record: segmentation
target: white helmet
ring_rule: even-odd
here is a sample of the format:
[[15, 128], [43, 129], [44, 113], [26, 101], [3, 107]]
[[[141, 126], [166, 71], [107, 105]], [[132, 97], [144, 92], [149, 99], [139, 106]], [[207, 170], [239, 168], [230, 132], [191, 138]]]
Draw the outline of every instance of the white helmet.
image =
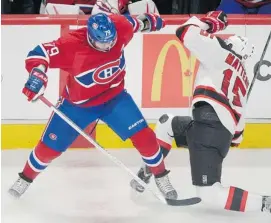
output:
[[225, 40], [226, 43], [231, 49], [233, 51], [237, 54], [241, 56], [243, 61], [247, 60], [249, 58], [254, 54], [255, 50], [255, 49], [254, 45], [249, 43], [248, 38], [240, 36], [234, 35]]

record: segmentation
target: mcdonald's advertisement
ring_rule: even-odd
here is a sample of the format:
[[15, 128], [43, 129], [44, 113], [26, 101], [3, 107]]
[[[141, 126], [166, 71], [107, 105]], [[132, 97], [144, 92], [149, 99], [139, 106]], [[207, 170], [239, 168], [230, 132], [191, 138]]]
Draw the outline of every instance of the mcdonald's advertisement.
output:
[[[159, 118], [161, 114], [168, 112], [181, 115], [189, 115], [193, 83], [198, 71], [199, 63], [196, 57], [187, 50], [174, 35], [177, 26], [169, 25], [161, 32], [157, 32], [154, 34], [135, 34], [133, 39], [128, 45], [125, 50], [127, 76], [126, 74], [126, 88], [142, 111], [147, 120], [155, 120]], [[42, 103], [30, 104], [27, 102], [21, 93], [21, 89], [27, 77], [27, 73], [24, 67], [24, 60], [28, 52], [41, 42], [47, 42], [58, 38], [61, 34], [61, 27], [57, 25], [43, 26], [34, 25], [16, 26], [11, 26], [7, 25], [2, 27], [2, 39], [8, 44], [2, 45], [2, 53], [6, 56], [2, 58], [2, 68], [1, 72], [2, 88], [2, 92], [10, 97], [2, 97], [2, 120], [38, 120], [45, 123], [50, 115], [50, 110], [45, 107]], [[254, 57], [248, 65], [247, 72], [259, 73], [248, 102], [247, 117], [254, 119], [271, 119], [271, 105], [267, 99], [271, 94], [271, 46], [269, 46], [263, 59], [262, 63], [258, 67], [260, 58], [270, 30], [270, 25], [264, 25], [264, 29], [260, 26], [248, 25], [245, 27], [236, 25], [231, 26], [221, 33], [224, 37], [235, 34], [242, 35], [246, 35], [249, 39], [256, 47], [256, 51]], [[61, 86], [61, 71], [54, 69], [48, 71], [49, 82], [45, 94], [50, 100], [56, 102], [58, 98]], [[23, 34], [25, 44], [21, 44], [17, 41], [11, 41], [9, 39]], [[46, 30], [46, 36], [39, 32], [33, 35], [38, 30]], [[16, 89], [10, 93], [10, 86]], [[11, 66], [10, 61], [17, 65]], [[10, 101], [16, 101], [16, 103], [10, 103]], [[261, 36], [256, 34], [261, 32]]]
[[144, 43], [143, 50], [143, 72], [142, 107], [144, 108], [161, 107], [188, 108], [195, 75], [198, 69], [199, 63], [195, 57], [188, 51], [174, 35], [170, 34], [166, 34], [164, 35], [146, 35], [142, 38]]
[[[171, 113], [175, 115], [189, 115], [191, 111], [191, 98], [193, 85], [199, 66], [199, 61], [180, 42], [174, 35], [177, 25], [169, 25], [160, 32], [152, 34], [145, 34], [137, 33], [125, 49], [126, 65], [126, 74], [125, 83], [127, 91], [131, 94], [136, 103], [149, 123], [154, 127], [153, 123], [164, 113]], [[41, 103], [29, 103], [22, 94], [21, 90], [28, 76], [24, 66], [24, 61], [27, 53], [37, 45], [43, 42], [49, 42], [58, 38], [66, 32], [77, 27], [67, 25], [52, 25], [30, 25], [18, 26], [6, 25], [2, 26], [2, 39], [6, 44], [2, 45], [2, 68], [1, 72], [2, 96], [2, 139], [3, 137], [2, 148], [8, 149], [17, 148], [32, 148], [38, 141], [50, 115], [51, 111]], [[250, 97], [248, 102], [247, 113], [248, 122], [253, 122], [258, 124], [249, 123], [246, 132], [246, 140], [242, 146], [244, 148], [271, 148], [271, 138], [265, 136], [261, 132], [270, 132], [271, 126], [271, 105], [270, 101], [271, 89], [271, 46], [269, 46], [261, 63], [260, 59], [271, 27], [270, 23], [262, 25], [231, 25], [224, 31], [219, 34], [224, 38], [234, 34], [245, 36], [255, 45], [256, 49], [254, 57], [247, 66], [247, 73], [258, 74]], [[123, 142], [105, 124], [98, 124], [94, 136], [97, 141], [107, 148], [129, 148], [133, 145], [128, 141]], [[45, 95], [51, 102], [56, 103], [63, 85], [63, 71], [56, 69], [51, 69], [47, 72], [49, 80]], [[74, 146], [87, 148], [89, 144], [79, 140]], [[18, 35], [24, 40], [23, 44], [15, 40]], [[93, 128], [86, 128], [87, 133]]]

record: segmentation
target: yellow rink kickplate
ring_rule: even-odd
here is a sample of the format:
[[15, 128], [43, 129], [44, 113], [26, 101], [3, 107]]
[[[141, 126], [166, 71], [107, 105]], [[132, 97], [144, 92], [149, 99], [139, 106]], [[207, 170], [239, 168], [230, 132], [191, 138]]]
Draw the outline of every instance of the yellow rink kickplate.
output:
[[[45, 124], [1, 124], [2, 136], [1, 148], [4, 149], [32, 148], [36, 145], [40, 138], [44, 130]], [[248, 123], [245, 129], [244, 140], [240, 146], [240, 148], [271, 148], [271, 124], [259, 123], [261, 124]], [[133, 148], [132, 144], [129, 139], [124, 142], [105, 124], [99, 124], [96, 128], [96, 139], [103, 147], [108, 148], [112, 148], [116, 149], [123, 148]], [[155, 124], [150, 124], [150, 128], [154, 128]], [[175, 149], [176, 145], [173, 146]]]

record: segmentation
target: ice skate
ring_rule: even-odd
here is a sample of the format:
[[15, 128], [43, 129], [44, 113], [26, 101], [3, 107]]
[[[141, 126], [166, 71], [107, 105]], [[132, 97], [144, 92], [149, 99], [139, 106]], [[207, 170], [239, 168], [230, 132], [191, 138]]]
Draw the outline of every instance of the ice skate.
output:
[[32, 182], [33, 181], [28, 179], [21, 173], [19, 173], [19, 177], [16, 181], [11, 187], [8, 191], [8, 192], [12, 197], [17, 198], [17, 199], [21, 197], [21, 195], [25, 193], [25, 192], [28, 188]]
[[[140, 169], [137, 174], [138, 177], [147, 184], [150, 182], [150, 179], [152, 175], [148, 166], [144, 164]], [[144, 192], [145, 188], [139, 183], [134, 179], [132, 181], [131, 179], [130, 185], [132, 188], [141, 193]]]
[[271, 197], [269, 196], [264, 196], [263, 199], [262, 211], [264, 212], [268, 212], [271, 213]]
[[168, 173], [170, 172], [166, 170], [164, 173], [158, 176], [155, 176], [155, 180], [156, 184], [160, 191], [163, 195], [165, 198], [170, 199], [174, 199], [174, 200], [178, 198], [178, 196], [177, 192], [173, 187], [169, 180]]

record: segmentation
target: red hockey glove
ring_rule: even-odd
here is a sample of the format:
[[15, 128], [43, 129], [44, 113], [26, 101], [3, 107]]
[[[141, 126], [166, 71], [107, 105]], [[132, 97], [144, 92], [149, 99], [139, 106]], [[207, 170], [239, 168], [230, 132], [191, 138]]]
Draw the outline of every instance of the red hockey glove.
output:
[[129, 0], [119, 0], [118, 3], [118, 9], [120, 13], [121, 14], [125, 14], [123, 13], [127, 12], [128, 8]]
[[212, 11], [208, 13], [206, 13], [208, 14], [204, 17], [200, 19], [201, 21], [206, 23], [208, 24], [210, 28], [206, 31], [209, 33], [214, 33], [223, 30], [227, 27], [228, 23], [227, 16], [223, 11]]
[[39, 96], [40, 96], [44, 93], [45, 89], [47, 86], [48, 79], [46, 74], [41, 70], [38, 68], [33, 68], [25, 85], [22, 91], [27, 97], [28, 99], [28, 101], [33, 101], [37, 100]]

